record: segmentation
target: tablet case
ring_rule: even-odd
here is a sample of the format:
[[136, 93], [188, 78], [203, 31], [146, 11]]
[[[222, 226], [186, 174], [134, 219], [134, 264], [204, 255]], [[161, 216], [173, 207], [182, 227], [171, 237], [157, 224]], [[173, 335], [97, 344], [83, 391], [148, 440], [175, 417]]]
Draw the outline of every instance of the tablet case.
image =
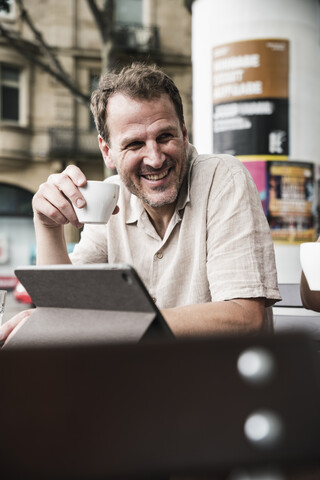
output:
[[90, 344], [143, 341], [159, 337], [168, 339], [174, 337], [171, 331], [135, 270], [131, 266], [124, 264], [92, 264], [79, 266], [69, 265], [28, 266], [17, 268], [14, 273], [27, 290], [37, 308], [31, 315], [29, 320], [22, 326], [8, 343], [6, 348], [12, 348], [24, 345], [37, 346], [49, 346], [55, 344]]

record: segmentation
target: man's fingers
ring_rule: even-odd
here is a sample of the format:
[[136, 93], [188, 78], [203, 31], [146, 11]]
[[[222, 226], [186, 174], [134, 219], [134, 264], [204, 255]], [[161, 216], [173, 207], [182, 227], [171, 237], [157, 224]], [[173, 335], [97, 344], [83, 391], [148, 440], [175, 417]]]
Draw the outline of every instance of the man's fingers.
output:
[[[78, 175], [74, 181], [67, 173], [67, 168], [65, 171], [59, 174], [56, 174], [49, 176], [47, 184], [54, 186], [58, 191], [62, 192], [67, 199], [68, 199], [79, 208], [83, 207], [85, 204], [84, 198], [78, 188], [78, 186], [84, 185], [87, 182], [83, 174], [85, 180], [84, 182], [80, 181]], [[79, 182], [82, 185], [78, 185]], [[74, 182], [78, 182], [75, 184]]]
[[18, 325], [12, 330], [6, 339], [3, 346], [4, 347], [6, 346], [8, 342], [10, 342], [11, 339], [23, 325], [29, 318], [29, 316], [26, 316], [26, 317], [22, 319]]
[[[38, 191], [33, 198], [33, 208], [34, 212], [39, 214], [40, 218], [44, 223], [52, 225], [58, 224], [59, 225], [70, 222], [75, 225], [78, 223], [76, 215], [70, 202], [62, 192], [54, 185], [47, 183], [41, 184]], [[47, 218], [50, 222], [46, 221]]]
[[70, 178], [76, 186], [80, 187], [85, 185], [87, 180], [84, 174], [80, 169], [80, 168], [74, 165], [69, 165], [64, 171]]
[[[70, 222], [73, 225], [79, 229], [82, 225], [78, 219], [73, 207], [72, 203], [80, 208], [85, 205], [85, 201], [74, 181], [82, 184], [86, 184], [86, 178], [79, 168], [71, 165], [63, 172], [59, 174], [52, 174], [45, 183], [41, 184], [37, 192], [33, 198], [33, 210], [43, 224], [50, 227], [58, 225], [62, 225]], [[73, 174], [73, 180], [67, 173], [68, 170]]]
[[3, 324], [0, 328], [0, 341], [2, 341], [6, 340], [6, 343], [13, 332], [15, 333], [15, 329], [18, 327], [22, 326], [22, 325], [30, 316], [34, 309], [29, 309], [21, 312], [20, 312], [10, 319]]

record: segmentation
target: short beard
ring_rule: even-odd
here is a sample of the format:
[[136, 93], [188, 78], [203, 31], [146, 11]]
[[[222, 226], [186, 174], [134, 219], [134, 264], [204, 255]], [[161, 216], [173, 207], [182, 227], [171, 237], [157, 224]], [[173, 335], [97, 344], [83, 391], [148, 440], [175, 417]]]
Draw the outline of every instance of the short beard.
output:
[[[183, 160], [183, 166], [181, 171], [180, 176], [175, 182], [175, 189], [169, 197], [162, 201], [152, 202], [152, 200], [144, 195], [135, 185], [131, 180], [123, 177], [119, 171], [120, 175], [122, 181], [126, 187], [130, 192], [132, 194], [136, 196], [144, 203], [149, 206], [153, 208], [157, 208], [172, 204], [176, 201], [182, 184], [186, 174], [187, 167], [186, 154]], [[165, 192], [167, 187], [158, 187], [155, 191], [161, 192], [161, 191]]]

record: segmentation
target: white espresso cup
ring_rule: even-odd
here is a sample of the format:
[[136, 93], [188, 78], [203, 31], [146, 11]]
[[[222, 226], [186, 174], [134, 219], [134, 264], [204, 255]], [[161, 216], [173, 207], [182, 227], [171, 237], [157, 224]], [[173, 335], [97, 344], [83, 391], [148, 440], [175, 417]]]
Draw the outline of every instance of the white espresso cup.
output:
[[320, 242], [308, 242], [300, 244], [300, 260], [301, 266], [307, 280], [310, 290], [320, 290]]
[[108, 183], [101, 181], [87, 181], [86, 185], [82, 187], [78, 187], [87, 204], [82, 208], [78, 208], [74, 205], [74, 209], [80, 223], [102, 224], [106, 224], [109, 220], [117, 204], [120, 188], [118, 184]]

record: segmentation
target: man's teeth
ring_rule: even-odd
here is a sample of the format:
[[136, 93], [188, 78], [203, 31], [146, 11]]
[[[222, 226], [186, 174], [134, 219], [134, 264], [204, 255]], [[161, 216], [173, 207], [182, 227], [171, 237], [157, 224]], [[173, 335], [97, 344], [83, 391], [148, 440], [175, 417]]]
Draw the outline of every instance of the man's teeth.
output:
[[163, 178], [168, 174], [168, 170], [165, 171], [159, 174], [155, 174], [145, 175], [145, 179], [146, 177], [149, 181], [150, 180], [154, 181], [159, 180]]

